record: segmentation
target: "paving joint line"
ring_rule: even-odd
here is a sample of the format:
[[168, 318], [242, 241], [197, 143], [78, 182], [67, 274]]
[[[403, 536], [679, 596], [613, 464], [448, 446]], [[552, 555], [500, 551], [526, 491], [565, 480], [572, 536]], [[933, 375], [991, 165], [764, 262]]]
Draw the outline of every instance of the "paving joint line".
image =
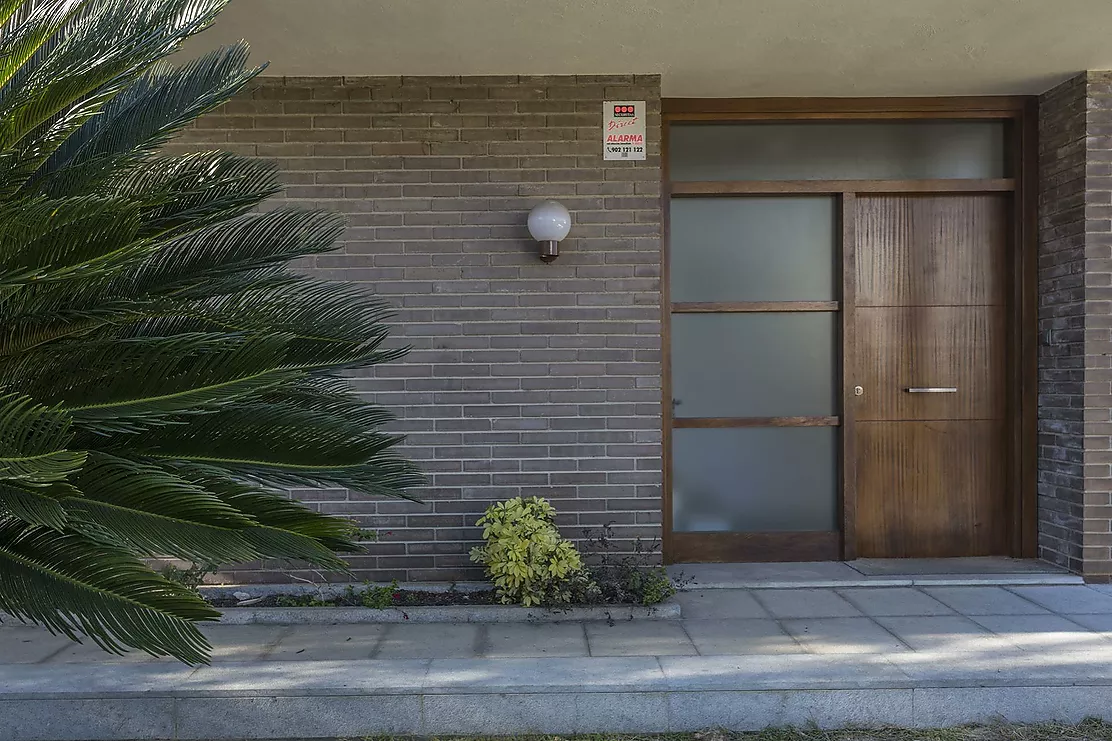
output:
[[264, 643], [264, 647], [259, 659], [266, 660], [283, 642], [287, 638], [294, 632], [295, 626], [290, 626], [285, 626], [284, 630], [279, 631], [277, 635], [271, 643]]
[[684, 620], [682, 618], [677, 621], [684, 635], [690, 643], [697, 656], [702, 656], [704, 655], [688, 631]]

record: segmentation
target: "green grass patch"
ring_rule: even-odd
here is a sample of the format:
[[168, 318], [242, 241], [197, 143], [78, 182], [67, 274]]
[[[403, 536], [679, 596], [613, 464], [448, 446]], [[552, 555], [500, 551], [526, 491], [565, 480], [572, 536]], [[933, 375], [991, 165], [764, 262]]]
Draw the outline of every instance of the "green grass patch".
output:
[[[1010, 724], [970, 725], [939, 729], [859, 728], [824, 730], [812, 727], [771, 728], [756, 732], [739, 732], [716, 730], [688, 733], [660, 734], [607, 734], [568, 736], [553, 735], [502, 737], [523, 741], [1112, 741], [1112, 724], [1098, 719], [1087, 719], [1079, 724]], [[436, 737], [456, 741], [493, 741], [494, 737], [446, 737]], [[364, 741], [403, 741], [402, 737], [375, 737]]]

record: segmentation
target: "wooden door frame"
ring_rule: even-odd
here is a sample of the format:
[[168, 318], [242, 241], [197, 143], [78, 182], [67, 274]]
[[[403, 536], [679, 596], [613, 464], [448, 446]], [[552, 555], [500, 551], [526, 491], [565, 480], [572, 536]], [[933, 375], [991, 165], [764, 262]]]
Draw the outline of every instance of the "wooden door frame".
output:
[[[1002, 120], [1008, 128], [1010, 179], [977, 182], [974, 191], [1014, 191], [1010, 277], [1012, 282], [1007, 310], [1008, 454], [1007, 486], [1011, 500], [1010, 556], [1034, 558], [1037, 550], [1037, 252], [1037, 98], [1033, 96], [994, 96], [982, 97], [892, 98], [762, 98], [734, 99], [666, 98], [662, 99], [661, 194], [662, 222], [662, 453], [663, 457], [662, 536], [664, 561], [676, 562], [672, 523], [672, 408], [669, 265], [670, 245], [670, 202], [673, 195], [699, 195], [822, 193], [840, 196], [842, 220], [841, 253], [843, 271], [842, 316], [842, 427], [841, 540], [836, 545], [823, 538], [799, 539], [798, 547], [779, 556], [797, 560], [829, 558], [833, 546], [844, 561], [856, 558], [856, 472], [851, 375], [854, 363], [855, 282], [852, 208], [857, 192], [956, 192], [954, 181], [782, 181], [762, 183], [702, 183], [674, 188], [669, 178], [668, 143], [670, 123], [681, 121], [716, 123], [739, 122], [975, 120]], [[775, 545], [763, 533], [737, 534], [699, 533], [706, 543], [698, 555], [712, 561], [742, 541], [757, 551]]]

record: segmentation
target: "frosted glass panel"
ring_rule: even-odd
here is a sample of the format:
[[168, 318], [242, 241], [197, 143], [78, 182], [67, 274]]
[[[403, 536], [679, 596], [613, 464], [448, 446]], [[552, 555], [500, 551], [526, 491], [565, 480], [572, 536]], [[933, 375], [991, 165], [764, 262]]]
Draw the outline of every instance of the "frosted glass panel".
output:
[[698, 180], [903, 179], [944, 178], [1006, 178], [1004, 128], [1001, 122], [942, 122], [741, 124], [672, 124], [669, 129], [670, 177], [674, 181]]
[[676, 417], [834, 416], [837, 412], [835, 398], [837, 323], [841, 316], [835, 313], [795, 312], [791, 313], [673, 314], [671, 318], [672, 385]]
[[837, 427], [786, 428], [678, 429], [673, 431], [673, 531], [734, 532], [837, 531]]
[[670, 207], [670, 289], [673, 302], [836, 300], [835, 275], [836, 202], [833, 197], [789, 197], [673, 198]]

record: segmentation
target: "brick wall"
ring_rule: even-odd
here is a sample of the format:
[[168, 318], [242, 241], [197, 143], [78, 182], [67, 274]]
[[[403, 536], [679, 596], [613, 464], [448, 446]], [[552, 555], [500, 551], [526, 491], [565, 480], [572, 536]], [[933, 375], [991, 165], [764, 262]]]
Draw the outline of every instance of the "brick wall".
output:
[[1085, 170], [1086, 84], [1083, 76], [1069, 81], [1044, 94], [1040, 100], [1039, 165], [1039, 334], [1039, 452], [1038, 471], [1039, 557], [1075, 571], [1081, 568], [1084, 483], [1085, 283]]
[[1040, 246], [1039, 291], [1040, 295], [1039, 478], [1039, 556], [1100, 582], [1112, 575], [1112, 345], [1112, 72], [1091, 72], [1075, 78], [1044, 94], [1040, 101]]
[[[425, 504], [379, 500], [347, 491], [295, 491], [325, 512], [343, 513], [380, 532], [380, 540], [351, 561], [358, 579], [444, 580], [479, 576], [466, 555], [479, 534], [472, 523], [490, 502], [519, 495], [551, 497], [568, 535], [613, 521], [619, 539], [659, 536], [661, 513], [659, 76], [605, 76], [452, 78], [265, 78], [250, 91], [197, 123], [174, 147], [183, 150], [222, 148], [278, 160], [287, 187], [281, 202], [344, 212], [349, 222], [342, 251], [317, 258], [307, 268], [320, 277], [363, 284], [398, 307], [396, 337], [414, 348], [406, 359], [353, 380], [359, 391], [400, 415], [395, 429], [409, 435], [405, 452], [427, 472], [431, 485], [419, 493]], [[649, 156], [646, 162], [604, 163], [601, 154], [602, 101], [610, 99], [648, 100]], [[527, 211], [545, 197], [558, 199], [572, 211], [575, 226], [556, 263], [542, 264], [525, 227]], [[278, 581], [288, 578], [269, 564], [252, 564], [226, 576], [235, 582]]]

